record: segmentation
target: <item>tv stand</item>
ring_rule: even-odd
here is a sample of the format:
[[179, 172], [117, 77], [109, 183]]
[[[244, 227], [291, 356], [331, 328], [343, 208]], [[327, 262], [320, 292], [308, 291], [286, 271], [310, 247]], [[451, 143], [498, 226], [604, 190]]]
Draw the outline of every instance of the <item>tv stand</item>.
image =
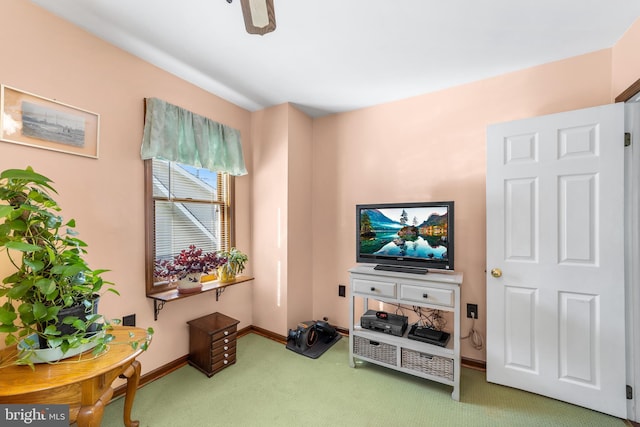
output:
[[[351, 291], [350, 308], [349, 362], [351, 367], [356, 367], [356, 359], [379, 365], [415, 376], [442, 383], [453, 387], [451, 397], [457, 401], [460, 397], [460, 288], [463, 278], [462, 273], [446, 274], [434, 272], [424, 276], [399, 272], [379, 271], [370, 266], [356, 266], [349, 270]], [[380, 303], [406, 307], [405, 313], [410, 313], [415, 306], [444, 311], [452, 313], [453, 321], [446, 329], [450, 336], [449, 343], [444, 347], [408, 338], [409, 328], [401, 337], [363, 328], [360, 324], [360, 316], [369, 309], [369, 304], [380, 311]], [[362, 302], [361, 310], [356, 307], [356, 302]]]
[[403, 266], [395, 265], [379, 264], [374, 267], [374, 270], [383, 271], [397, 272], [417, 274], [423, 274], [423, 275], [428, 273], [428, 269], [424, 268], [420, 268]]

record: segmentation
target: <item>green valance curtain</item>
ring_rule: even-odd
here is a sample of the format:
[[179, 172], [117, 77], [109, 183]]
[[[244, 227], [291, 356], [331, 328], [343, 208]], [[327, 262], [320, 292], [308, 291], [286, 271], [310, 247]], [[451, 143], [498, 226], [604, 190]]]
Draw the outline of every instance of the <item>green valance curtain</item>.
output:
[[247, 174], [243, 157], [239, 131], [156, 98], [146, 98], [146, 113], [141, 154], [142, 159], [157, 158], [181, 163], [197, 167], [202, 167], [217, 172], [225, 172], [237, 176]]

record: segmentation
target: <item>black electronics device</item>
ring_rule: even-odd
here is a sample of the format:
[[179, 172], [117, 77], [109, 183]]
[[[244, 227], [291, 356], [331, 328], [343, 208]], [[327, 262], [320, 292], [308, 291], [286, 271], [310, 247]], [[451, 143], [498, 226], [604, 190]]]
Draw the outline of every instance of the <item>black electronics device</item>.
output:
[[444, 347], [446, 346], [450, 337], [449, 333], [432, 329], [426, 327], [420, 326], [413, 324], [407, 336], [407, 338], [431, 344], [439, 346]]
[[408, 325], [408, 318], [405, 316], [393, 314], [382, 311], [369, 310], [361, 316], [360, 323], [362, 328], [381, 332], [397, 336], [402, 336], [406, 330]]

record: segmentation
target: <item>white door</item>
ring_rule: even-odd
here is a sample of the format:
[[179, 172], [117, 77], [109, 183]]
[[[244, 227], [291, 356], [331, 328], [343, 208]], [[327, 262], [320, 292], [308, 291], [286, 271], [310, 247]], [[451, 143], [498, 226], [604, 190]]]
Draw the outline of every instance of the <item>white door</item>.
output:
[[637, 260], [640, 255], [640, 138], [640, 94], [625, 104], [625, 130], [631, 134], [632, 139], [631, 144], [626, 150], [626, 166], [625, 170], [626, 176], [627, 225], [626, 266], [626, 272], [627, 290], [626, 294], [627, 314], [627, 383], [633, 387], [633, 398], [627, 401], [628, 419], [633, 421], [640, 422], [640, 409], [638, 405], [639, 400], [637, 395], [640, 385], [640, 366], [633, 362], [640, 357], [640, 265]]
[[615, 104], [494, 125], [487, 128], [487, 380], [551, 397], [626, 419], [625, 366], [624, 220], [624, 104]]

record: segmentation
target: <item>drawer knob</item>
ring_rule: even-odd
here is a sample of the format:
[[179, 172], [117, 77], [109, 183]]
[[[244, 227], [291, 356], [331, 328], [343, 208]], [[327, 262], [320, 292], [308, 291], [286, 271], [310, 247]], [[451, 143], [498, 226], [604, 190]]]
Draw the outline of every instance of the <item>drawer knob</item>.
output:
[[229, 349], [229, 347], [228, 346], [224, 346], [224, 349], [225, 351]]
[[228, 343], [229, 341], [230, 340], [226, 339], [225, 338], [224, 343]]
[[376, 288], [375, 287], [371, 287], [370, 289], [372, 292], [376, 290]]
[[426, 293], [425, 293], [421, 296], [423, 296], [423, 298], [427, 299], [428, 298], [428, 294]]
[[224, 362], [223, 362], [225, 365], [228, 364], [228, 360], [224, 360]]
[[228, 358], [229, 356], [226, 352], [224, 355], [225, 358]]
[[225, 336], [229, 334], [229, 332], [228, 331], [224, 331], [224, 334]]

